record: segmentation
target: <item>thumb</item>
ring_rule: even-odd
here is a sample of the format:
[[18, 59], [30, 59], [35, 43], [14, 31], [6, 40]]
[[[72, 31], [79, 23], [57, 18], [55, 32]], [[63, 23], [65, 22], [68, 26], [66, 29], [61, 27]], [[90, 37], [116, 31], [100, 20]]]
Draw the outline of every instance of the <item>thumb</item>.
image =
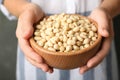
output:
[[108, 37], [109, 35], [109, 23], [106, 19], [96, 18], [95, 18], [90, 15], [91, 16], [87, 16], [92, 19], [97, 23], [98, 27], [98, 32], [104, 37]]
[[[20, 15], [18, 21], [18, 27], [20, 28], [18, 28], [21, 32], [21, 37], [25, 38], [26, 39], [27, 39], [32, 36], [34, 30], [33, 25], [36, 19], [33, 13], [33, 12], [26, 11]], [[18, 32], [19, 32], [19, 31], [18, 30]]]
[[26, 25], [22, 27], [21, 26], [22, 33], [22, 37], [26, 39], [30, 38], [33, 34], [34, 28], [33, 30], [33, 25], [29, 24]]
[[99, 27], [98, 28], [98, 32], [104, 37], [108, 37], [109, 35], [109, 31], [105, 25], [98, 25]]
[[32, 36], [34, 30], [33, 25], [33, 21], [31, 16], [29, 15], [25, 16], [21, 16], [18, 21], [18, 27], [20, 28], [21, 32], [21, 37], [25, 38], [26, 39], [27, 39]]
[[16, 32], [16, 37], [18, 38], [22, 38], [27, 39], [32, 36], [34, 30], [33, 25], [29, 22], [25, 22], [22, 20], [18, 20], [18, 22]]

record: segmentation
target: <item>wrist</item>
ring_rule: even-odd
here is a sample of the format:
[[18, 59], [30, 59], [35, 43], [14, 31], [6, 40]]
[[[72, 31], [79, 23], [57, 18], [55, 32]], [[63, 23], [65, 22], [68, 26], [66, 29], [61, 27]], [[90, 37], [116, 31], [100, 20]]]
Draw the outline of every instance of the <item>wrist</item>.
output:
[[99, 9], [103, 10], [109, 17], [113, 18], [114, 16], [109, 9], [108, 9], [104, 7], [100, 6]]
[[99, 7], [100, 7], [108, 11], [112, 18], [113, 17], [114, 17], [118, 15], [119, 13], [120, 15], [120, 10], [119, 3], [120, 5], [120, 0], [103, 0]]

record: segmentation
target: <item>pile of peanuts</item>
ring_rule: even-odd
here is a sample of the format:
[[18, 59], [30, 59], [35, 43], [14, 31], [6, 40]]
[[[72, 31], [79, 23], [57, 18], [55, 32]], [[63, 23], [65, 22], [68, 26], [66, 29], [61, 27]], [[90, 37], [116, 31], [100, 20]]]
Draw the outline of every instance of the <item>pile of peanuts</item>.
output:
[[92, 45], [96, 40], [98, 38], [97, 29], [94, 23], [89, 20], [88, 18], [84, 17], [83, 17], [79, 15], [67, 14], [64, 13], [60, 14], [52, 15], [47, 18], [45, 18], [38, 24], [36, 26], [34, 34], [34, 39], [38, 45], [42, 47], [51, 51], [62, 52], [66, 52], [80, 50], [88, 47]]

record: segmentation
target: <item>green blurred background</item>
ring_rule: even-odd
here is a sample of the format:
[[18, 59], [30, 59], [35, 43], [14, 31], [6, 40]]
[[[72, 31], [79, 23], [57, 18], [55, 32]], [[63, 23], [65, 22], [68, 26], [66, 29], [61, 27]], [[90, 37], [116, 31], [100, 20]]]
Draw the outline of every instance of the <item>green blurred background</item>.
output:
[[15, 76], [16, 62], [16, 56], [17, 44], [17, 40], [15, 36], [16, 22], [18, 21], [9, 21], [0, 11], [0, 80], [15, 80]]

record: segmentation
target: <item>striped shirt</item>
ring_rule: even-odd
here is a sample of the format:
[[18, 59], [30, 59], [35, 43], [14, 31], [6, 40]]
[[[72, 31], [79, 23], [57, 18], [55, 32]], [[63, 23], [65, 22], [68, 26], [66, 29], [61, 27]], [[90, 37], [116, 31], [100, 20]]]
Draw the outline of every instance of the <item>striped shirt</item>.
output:
[[42, 70], [37, 68], [27, 61], [24, 56], [22, 52], [18, 46], [17, 64], [17, 79], [15, 80], [118, 80], [118, 77], [116, 63], [116, 59], [115, 59], [116, 57], [114, 49], [114, 44], [112, 44], [112, 49], [111, 47], [110, 52], [108, 56], [96, 67], [90, 70], [84, 74], [82, 76], [79, 72], [79, 68], [68, 70], [66, 70], [54, 69], [54, 72], [51, 74], [43, 72]]

